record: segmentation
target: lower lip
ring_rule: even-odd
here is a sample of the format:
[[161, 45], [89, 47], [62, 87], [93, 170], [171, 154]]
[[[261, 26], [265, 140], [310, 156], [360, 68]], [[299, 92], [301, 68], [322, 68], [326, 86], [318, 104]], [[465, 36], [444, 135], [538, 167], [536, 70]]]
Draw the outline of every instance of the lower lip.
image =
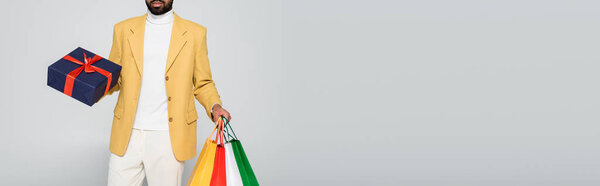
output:
[[152, 3], [153, 8], [154, 7], [158, 7], [162, 6], [162, 3]]

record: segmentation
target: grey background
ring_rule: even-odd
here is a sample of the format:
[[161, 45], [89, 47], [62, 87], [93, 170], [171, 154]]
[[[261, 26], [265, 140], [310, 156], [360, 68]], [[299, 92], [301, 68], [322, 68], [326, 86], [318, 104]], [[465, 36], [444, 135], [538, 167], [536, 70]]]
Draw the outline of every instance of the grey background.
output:
[[[597, 1], [500, 0], [494, 1], [459, 0], [383, 1], [302, 0], [208, 1], [177, 0], [174, 4], [175, 13], [208, 27], [208, 45], [213, 75], [225, 106], [233, 115], [233, 123], [262, 185], [590, 185], [600, 185], [599, 87], [600, 15]], [[112, 115], [117, 96], [109, 96], [90, 108], [45, 85], [47, 66], [79, 45], [107, 58], [111, 44], [113, 23], [145, 13], [144, 1], [92, 0], [66, 0], [61, 1], [7, 1], [2, 3], [5, 17], [0, 30], [2, 69], [0, 77], [3, 125], [0, 131], [0, 185], [106, 185], [109, 152], [108, 148]], [[212, 123], [200, 112], [198, 140], [204, 141]], [[186, 161], [184, 183], [188, 178], [196, 158]]]

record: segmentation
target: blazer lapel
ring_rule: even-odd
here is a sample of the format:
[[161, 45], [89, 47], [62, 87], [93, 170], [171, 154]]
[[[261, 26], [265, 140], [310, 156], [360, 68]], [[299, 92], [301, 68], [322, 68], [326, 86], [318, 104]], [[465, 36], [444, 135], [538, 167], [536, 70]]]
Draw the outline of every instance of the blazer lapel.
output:
[[182, 19], [175, 13], [174, 14], [174, 19], [171, 37], [170, 40], [170, 44], [169, 48], [165, 73], [165, 76], [174, 62], [174, 61], [183, 47], [187, 42], [187, 37], [186, 39], [185, 34], [187, 31]]
[[[138, 69], [139, 75], [142, 76], [143, 70], [143, 55], [144, 37], [145, 25], [147, 13], [140, 17], [140, 19], [136, 21], [131, 25], [130, 30], [132, 33], [128, 38], [129, 44], [134, 57], [135, 62]], [[175, 13], [174, 14], [173, 26], [168, 52], [165, 74], [166, 75], [180, 51], [187, 42], [185, 35], [187, 31], [182, 19]]]
[[128, 38], [129, 45], [133, 55], [140, 77], [142, 76], [143, 70], [143, 55], [144, 37], [145, 25], [147, 14], [147, 13], [137, 20], [131, 25], [130, 30], [132, 33]]

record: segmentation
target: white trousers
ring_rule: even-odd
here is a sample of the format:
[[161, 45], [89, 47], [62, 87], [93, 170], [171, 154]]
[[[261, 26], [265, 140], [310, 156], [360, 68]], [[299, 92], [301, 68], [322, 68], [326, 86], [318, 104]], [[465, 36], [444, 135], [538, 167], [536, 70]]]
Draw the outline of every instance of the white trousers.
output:
[[145, 130], [133, 128], [129, 143], [126, 152], [122, 157], [111, 153], [109, 163], [108, 186], [141, 186], [145, 176], [149, 186], [181, 186], [181, 182], [184, 165], [184, 161], [179, 161], [175, 159], [172, 149], [169, 132], [168, 130]]

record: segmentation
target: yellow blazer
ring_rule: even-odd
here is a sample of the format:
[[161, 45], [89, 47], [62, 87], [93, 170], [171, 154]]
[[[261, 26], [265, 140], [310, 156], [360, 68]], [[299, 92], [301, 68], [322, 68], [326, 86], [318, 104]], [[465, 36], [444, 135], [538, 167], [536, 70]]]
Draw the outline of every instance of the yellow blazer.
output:
[[[198, 117], [194, 101], [194, 97], [204, 106], [207, 115], [211, 118], [211, 109], [214, 104], [221, 104], [220, 97], [213, 82], [207, 54], [206, 33], [206, 28], [194, 22], [181, 18], [175, 13], [166, 66], [166, 71], [164, 75], [168, 102], [169, 128], [171, 142], [174, 154], [177, 160], [181, 161], [193, 158], [196, 153], [196, 121]], [[120, 90], [114, 112], [109, 148], [112, 153], [122, 156], [126, 152], [137, 108], [143, 68], [143, 48], [146, 14], [127, 19], [114, 25], [113, 42], [110, 53], [109, 60], [122, 66], [122, 70], [117, 84], [106, 94], [109, 95]]]

